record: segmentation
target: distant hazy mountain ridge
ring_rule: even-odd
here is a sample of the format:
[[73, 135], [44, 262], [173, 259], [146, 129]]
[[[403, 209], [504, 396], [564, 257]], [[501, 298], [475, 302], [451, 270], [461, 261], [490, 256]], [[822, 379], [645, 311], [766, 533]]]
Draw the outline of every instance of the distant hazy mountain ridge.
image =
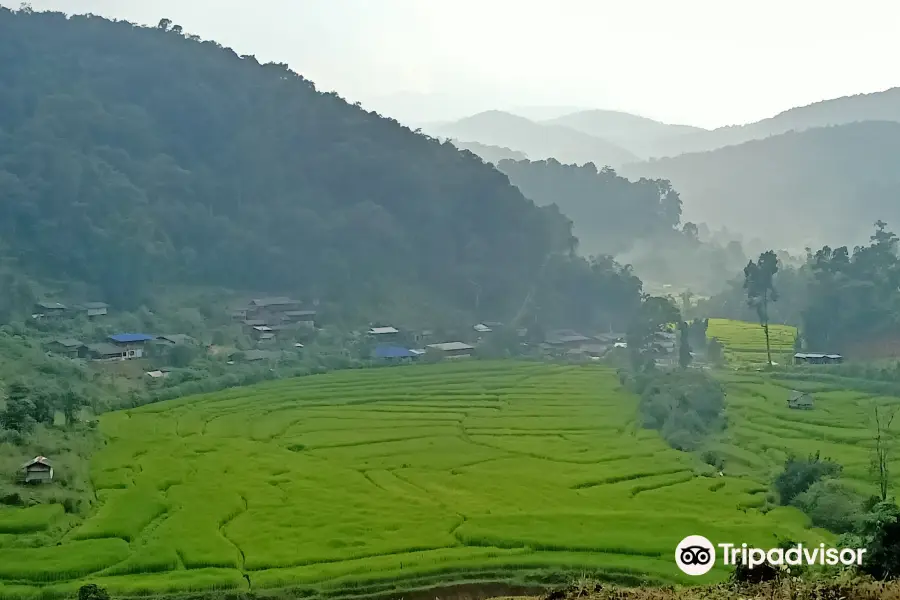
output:
[[896, 168], [900, 157], [900, 121], [867, 121], [795, 131], [706, 152], [693, 153], [624, 166], [619, 172], [630, 178], [655, 177], [669, 179], [683, 198], [685, 219], [703, 221], [715, 226], [723, 226], [783, 247], [801, 250], [807, 245], [814, 246], [841, 240], [849, 244], [864, 242], [873, 222], [880, 218], [892, 223], [900, 222], [900, 171]]
[[621, 146], [644, 158], [658, 156], [667, 143], [689, 134], [707, 132], [703, 129], [684, 125], [672, 125], [623, 112], [603, 110], [589, 110], [574, 113], [544, 122], [548, 124], [562, 125], [604, 139]]
[[538, 123], [525, 118], [501, 111], [486, 111], [449, 124], [423, 128], [430, 134], [451, 138], [465, 142], [477, 142], [484, 145], [503, 147], [523, 153], [533, 160], [553, 158], [565, 163], [583, 164], [592, 162], [599, 166], [617, 166], [639, 160], [638, 156], [626, 149], [611, 142], [562, 125]]

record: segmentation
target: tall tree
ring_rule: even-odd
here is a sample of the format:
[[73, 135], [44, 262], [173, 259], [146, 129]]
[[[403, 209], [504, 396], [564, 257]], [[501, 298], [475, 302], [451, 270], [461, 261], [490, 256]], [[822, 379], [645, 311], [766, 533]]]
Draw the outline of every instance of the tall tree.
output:
[[27, 386], [20, 382], [13, 382], [8, 388], [4, 410], [0, 414], [0, 427], [21, 432], [26, 432], [33, 428], [35, 407], [30, 397], [31, 392]]
[[746, 292], [748, 304], [756, 311], [760, 324], [764, 331], [766, 343], [767, 363], [771, 366], [772, 362], [769, 331], [769, 304], [777, 301], [778, 295], [774, 285], [774, 278], [778, 270], [778, 260], [775, 252], [770, 250], [761, 254], [756, 262], [750, 261], [744, 269], [744, 282], [743, 286]]
[[687, 368], [690, 364], [692, 360], [692, 353], [690, 341], [690, 329], [688, 323], [682, 320], [679, 324], [679, 363], [682, 368]]
[[665, 330], [669, 324], [681, 322], [681, 314], [671, 298], [645, 295], [628, 328], [626, 339], [632, 365], [635, 371], [643, 371], [653, 364], [651, 355], [655, 349], [654, 340], [657, 333]]
[[873, 408], [875, 432], [875, 436], [871, 468], [879, 488], [881, 502], [887, 501], [890, 482], [889, 462], [891, 446], [890, 429], [897, 411], [897, 407], [879, 407], [876, 403]]

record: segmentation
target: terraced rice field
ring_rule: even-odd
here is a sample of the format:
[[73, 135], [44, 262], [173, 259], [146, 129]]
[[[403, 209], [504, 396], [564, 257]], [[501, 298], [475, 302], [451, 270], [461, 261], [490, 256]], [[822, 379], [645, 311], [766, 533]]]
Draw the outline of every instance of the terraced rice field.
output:
[[[605, 577], [642, 576], [658, 582], [686, 581], [671, 559], [676, 545], [687, 534], [766, 545], [786, 536], [816, 543], [829, 535], [806, 528], [806, 518], [796, 510], [780, 508], [762, 514], [766, 487], [748, 478], [721, 477], [693, 456], [670, 449], [655, 433], [636, 426], [636, 399], [620, 388], [614, 373], [596, 365], [570, 366], [507, 362], [472, 362], [339, 372], [176, 400], [104, 416], [100, 424], [109, 441], [92, 462], [93, 481], [101, 504], [92, 516], [58, 536], [59, 545], [25, 548], [53, 530], [62, 512], [52, 507], [0, 511], [0, 598], [71, 596], [79, 585], [94, 581], [117, 595], [196, 591], [297, 588], [329, 595], [343, 590], [368, 591], [436, 581], [494, 578], [548, 569], [593, 572]], [[705, 580], [720, 579], [725, 573], [715, 570]]]
[[[757, 323], [725, 319], [709, 319], [707, 334], [709, 338], [715, 337], [724, 345], [726, 360], [731, 364], [766, 364], [766, 352], [765, 335], [761, 326]], [[771, 323], [769, 327], [770, 344], [773, 361], [782, 364], [789, 364], [794, 351], [794, 341], [797, 331], [796, 327]]]
[[[715, 447], [726, 459], [727, 471], [769, 482], [782, 466], [789, 453], [805, 457], [820, 451], [822, 457], [831, 458], [844, 466], [843, 477], [846, 483], [868, 496], [876, 492], [869, 469], [874, 445], [873, 415], [875, 406], [895, 406], [900, 404], [900, 398], [879, 396], [853, 391], [836, 389], [833, 385], [798, 381], [781, 381], [760, 376], [750, 377], [735, 374], [727, 377], [727, 412], [729, 425], [721, 443]], [[787, 401], [790, 391], [795, 389], [812, 392], [815, 402], [813, 410], [788, 409]], [[900, 428], [895, 427], [886, 434], [888, 443], [896, 444], [900, 439]], [[895, 476], [895, 485], [900, 485], [900, 476]]]

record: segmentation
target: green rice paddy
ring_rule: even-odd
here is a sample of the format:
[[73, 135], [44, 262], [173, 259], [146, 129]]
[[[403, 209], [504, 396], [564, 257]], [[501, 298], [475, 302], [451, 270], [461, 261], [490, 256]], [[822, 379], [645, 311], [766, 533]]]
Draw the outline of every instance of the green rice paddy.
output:
[[683, 576], [672, 560], [675, 546], [685, 536], [698, 533], [712, 540], [771, 546], [785, 538], [817, 544], [832, 537], [812, 528], [798, 510], [767, 506], [767, 481], [787, 451], [822, 452], [848, 465], [848, 477], [865, 486], [866, 415], [862, 397], [851, 393], [823, 393], [815, 411], [788, 411], [785, 389], [759, 376], [728, 381], [729, 436], [715, 442], [727, 465], [724, 477], [693, 455], [670, 449], [656, 433], [639, 427], [636, 398], [621, 388], [614, 372], [597, 365], [568, 366], [504, 361], [427, 365], [339, 372], [180, 399], [102, 416], [101, 427], [108, 443], [92, 460], [92, 476], [99, 502], [93, 514], [42, 546], [30, 547], [64, 518], [59, 507], [0, 510], [0, 599], [69, 597], [83, 583], [98, 583], [115, 595], [134, 595], [295, 588], [313, 594], [357, 593], [437, 582], [503, 578], [543, 572], [586, 572], [609, 578], [643, 577], [652, 582], [697, 583], [725, 577], [718, 568], [700, 579]]
[[[732, 364], [766, 364], [766, 352], [765, 335], [761, 326], [757, 323], [725, 319], [714, 319], [710, 319], [706, 335], [710, 338], [716, 337], [723, 344], [727, 361]], [[797, 332], [796, 327], [778, 324], [769, 324], [770, 345], [773, 361], [788, 365], [794, 352], [794, 342]]]

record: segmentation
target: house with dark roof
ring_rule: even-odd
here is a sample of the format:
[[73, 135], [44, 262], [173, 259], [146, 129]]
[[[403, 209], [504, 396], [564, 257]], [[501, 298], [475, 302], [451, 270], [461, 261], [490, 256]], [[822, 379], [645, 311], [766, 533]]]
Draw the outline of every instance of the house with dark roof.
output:
[[265, 325], [261, 325], [252, 327], [251, 334], [254, 340], [259, 341], [267, 341], [274, 340], [276, 336], [274, 329], [272, 327]]
[[839, 354], [811, 353], [799, 352], [794, 354], [794, 365], [815, 364], [839, 364], [843, 362], [843, 356]]
[[46, 457], [38, 456], [27, 462], [20, 467], [22, 478], [25, 483], [46, 483], [52, 481], [54, 472], [53, 467], [49, 460]]
[[35, 304], [34, 309], [35, 315], [46, 317], [62, 316], [66, 314], [67, 310], [66, 306], [58, 302], [43, 301]]
[[249, 308], [280, 308], [284, 310], [299, 310], [300, 302], [296, 300], [286, 297], [266, 297], [251, 300], [249, 304]]
[[472, 356], [475, 350], [474, 346], [461, 342], [456, 341], [427, 345], [425, 350], [429, 353], [444, 358], [462, 358]]
[[142, 358], [144, 353], [145, 344], [156, 339], [156, 336], [142, 333], [123, 333], [110, 336], [109, 339], [114, 345], [122, 349], [126, 360]]
[[107, 315], [109, 306], [108, 304], [101, 302], [88, 302], [79, 306], [79, 308], [88, 318], [93, 318]]
[[108, 361], [127, 360], [126, 350], [122, 347], [107, 343], [93, 343], [86, 345], [86, 355], [91, 359], [97, 361]]
[[549, 333], [545, 339], [545, 343], [554, 348], [567, 350], [580, 347], [581, 345], [590, 343], [595, 341], [577, 332], [569, 330], [562, 330]]
[[193, 345], [197, 343], [195, 339], [185, 334], [167, 334], [155, 337], [157, 342], [163, 345], [173, 346], [178, 345]]
[[281, 318], [282, 321], [288, 323], [294, 323], [303, 326], [314, 328], [316, 323], [317, 311], [313, 310], [289, 310], [282, 313]]
[[49, 352], [56, 355], [65, 356], [72, 358], [76, 358], [84, 354], [86, 350], [85, 344], [78, 340], [66, 338], [67, 339], [58, 339], [47, 343], [46, 347]]
[[246, 317], [253, 319], [263, 319], [269, 321], [280, 321], [285, 313], [295, 311], [299, 311], [303, 309], [302, 302], [286, 297], [266, 297], [251, 300], [246, 311]]
[[810, 393], [793, 390], [790, 394], [788, 400], [788, 406], [792, 409], [805, 409], [809, 410], [814, 408], [814, 398]]

